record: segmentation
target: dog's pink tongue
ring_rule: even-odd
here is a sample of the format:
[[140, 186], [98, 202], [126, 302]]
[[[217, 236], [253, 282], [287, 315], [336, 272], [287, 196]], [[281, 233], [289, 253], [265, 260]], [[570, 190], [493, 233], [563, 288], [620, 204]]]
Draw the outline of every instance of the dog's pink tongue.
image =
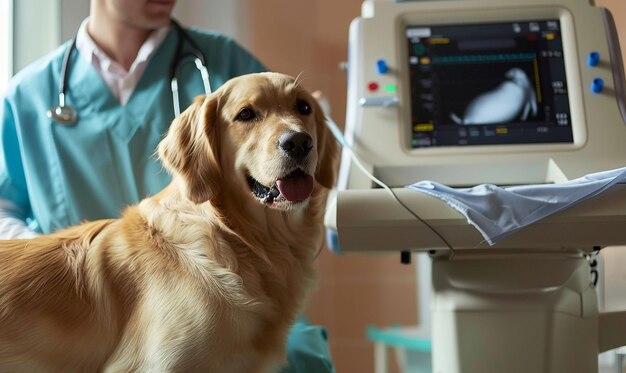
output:
[[291, 202], [302, 201], [308, 198], [312, 193], [314, 186], [314, 178], [310, 175], [292, 175], [277, 181], [277, 187], [284, 198]]

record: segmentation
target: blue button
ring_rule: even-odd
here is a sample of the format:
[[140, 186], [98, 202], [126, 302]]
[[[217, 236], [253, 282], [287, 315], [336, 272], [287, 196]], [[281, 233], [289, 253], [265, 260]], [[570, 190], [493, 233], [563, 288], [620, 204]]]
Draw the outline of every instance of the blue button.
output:
[[604, 83], [603, 79], [599, 78], [594, 78], [591, 85], [591, 91], [596, 94], [601, 92], [602, 91], [604, 87]]
[[380, 74], [385, 74], [388, 72], [389, 68], [385, 60], [381, 59], [379, 60], [378, 60], [376, 64], [377, 72]]
[[342, 254], [341, 249], [339, 245], [338, 233], [335, 231], [330, 229], [326, 229], [326, 235], [328, 248], [333, 252], [337, 254]]
[[595, 51], [591, 52], [590, 52], [588, 56], [588, 64], [590, 67], [594, 67], [598, 65], [600, 58], [600, 53]]

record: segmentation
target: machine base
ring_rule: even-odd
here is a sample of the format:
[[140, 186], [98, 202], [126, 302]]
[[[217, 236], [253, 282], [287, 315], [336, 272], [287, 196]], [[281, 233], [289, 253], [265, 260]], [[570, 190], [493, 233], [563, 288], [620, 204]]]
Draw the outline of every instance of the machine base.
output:
[[453, 260], [434, 256], [432, 270], [433, 372], [438, 373], [598, 373], [598, 347], [599, 322], [596, 292], [591, 282], [589, 262], [582, 253], [503, 253], [499, 251], [491, 253], [456, 255]]

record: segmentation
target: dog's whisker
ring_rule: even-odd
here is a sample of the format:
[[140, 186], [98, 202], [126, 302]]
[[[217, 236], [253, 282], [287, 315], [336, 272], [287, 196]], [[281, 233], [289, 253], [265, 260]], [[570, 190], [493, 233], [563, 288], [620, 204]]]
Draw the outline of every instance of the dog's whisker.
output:
[[293, 82], [293, 87], [294, 89], [298, 87], [300, 83], [299, 79], [304, 72], [305, 71], [301, 71], [296, 77]]

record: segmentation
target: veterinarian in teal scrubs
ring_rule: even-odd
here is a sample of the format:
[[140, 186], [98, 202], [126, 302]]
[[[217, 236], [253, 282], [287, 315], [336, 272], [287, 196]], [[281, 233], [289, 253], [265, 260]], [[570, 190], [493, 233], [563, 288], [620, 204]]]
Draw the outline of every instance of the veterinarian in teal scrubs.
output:
[[[265, 70], [263, 65], [231, 39], [219, 34], [190, 30], [183, 31], [191, 41], [183, 39], [181, 32], [168, 22], [174, 3], [142, 1], [92, 0], [90, 17], [81, 25], [76, 46], [69, 42], [27, 67], [13, 78], [2, 102], [0, 132], [0, 238], [28, 238], [40, 233], [47, 233], [88, 220], [118, 217], [123, 208], [159, 191], [169, 183], [170, 178], [154, 154], [157, 145], [174, 117], [173, 98], [170, 79], [177, 55], [193, 52], [192, 43], [204, 55], [212, 90], [216, 89], [231, 77]], [[293, 328], [289, 338], [288, 351], [289, 366], [285, 372], [333, 372], [324, 330], [301, 319]], [[205, 92], [201, 75], [192, 62], [182, 64], [178, 76], [180, 106], [183, 111], [195, 96]], [[64, 56], [69, 47], [74, 47], [66, 64], [65, 102], [76, 111], [76, 123], [62, 124], [49, 117], [48, 111], [59, 104], [59, 89]], [[116, 43], [99, 45], [100, 40], [111, 41], [111, 35], [127, 26], [143, 29], [145, 35], [130, 54], [123, 46], [137, 40], [126, 28]], [[142, 19], [156, 20], [160, 11], [165, 18], [164, 25], [141, 24]], [[135, 57], [125, 63], [115, 59], [125, 54]], [[106, 25], [107, 32], [99, 34], [95, 25]]]

